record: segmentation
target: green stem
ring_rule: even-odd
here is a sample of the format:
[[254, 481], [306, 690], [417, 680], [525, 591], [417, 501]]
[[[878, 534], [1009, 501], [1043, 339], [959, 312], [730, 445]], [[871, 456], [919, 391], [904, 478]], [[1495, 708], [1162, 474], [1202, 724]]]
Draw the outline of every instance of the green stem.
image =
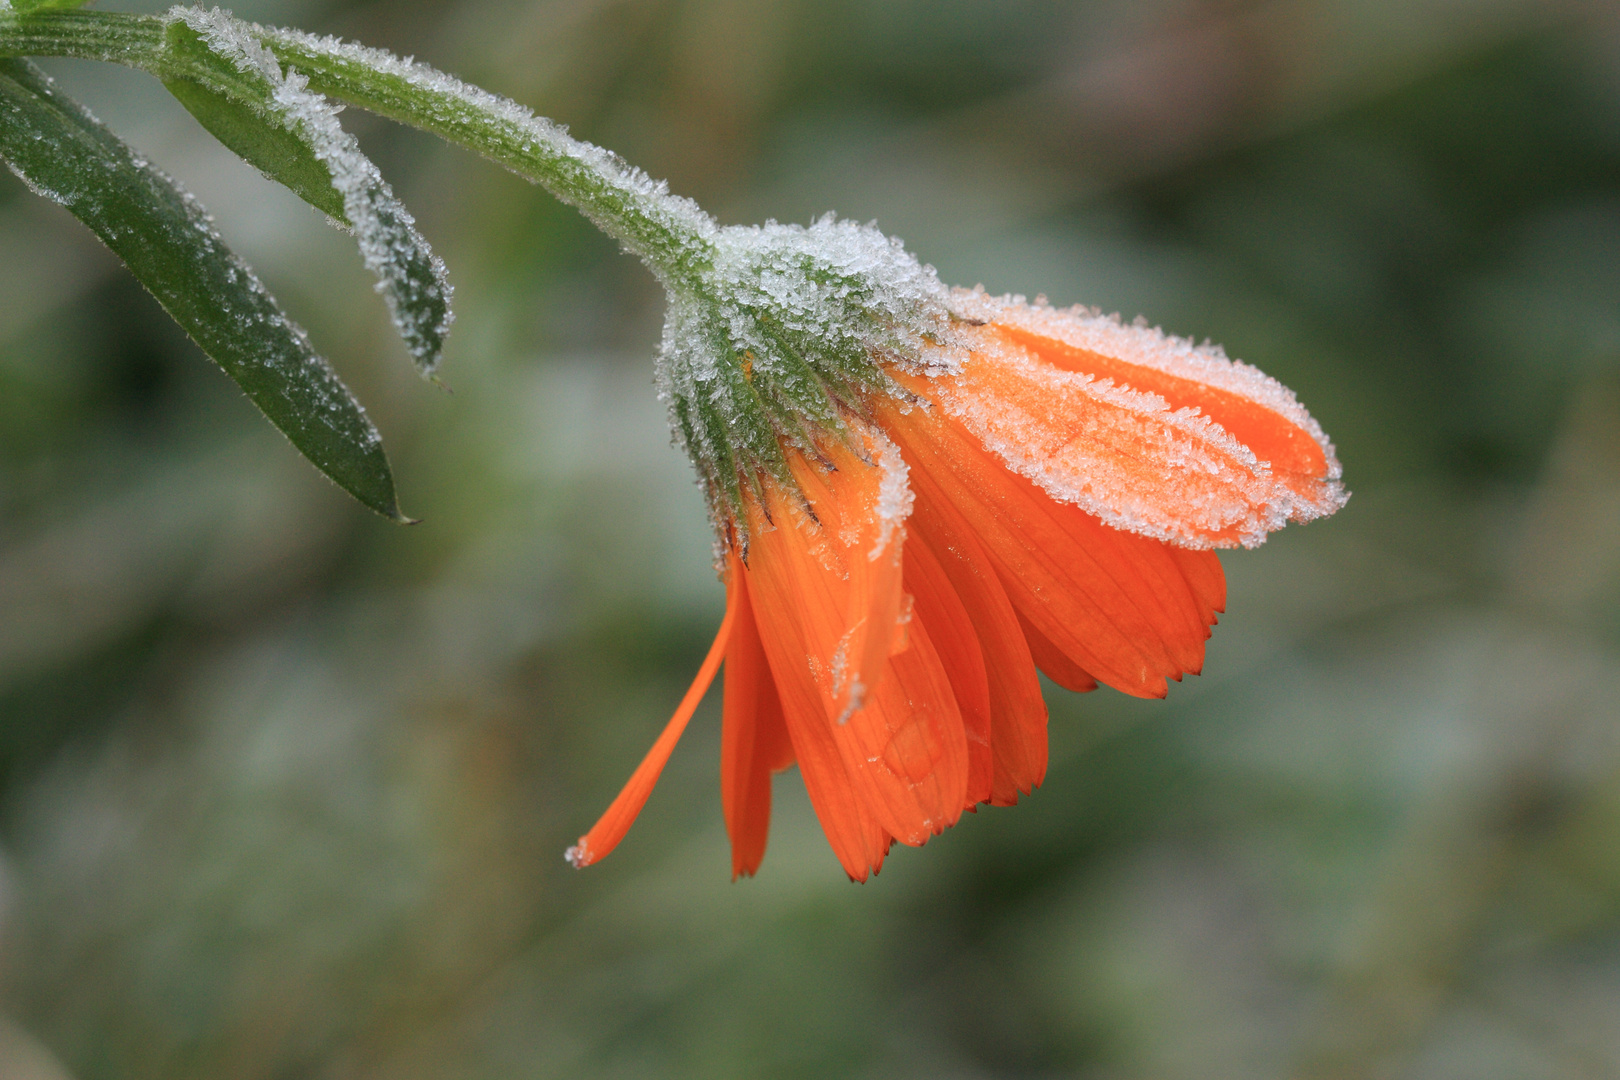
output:
[[[271, 49], [281, 63], [307, 77], [313, 90], [429, 132], [478, 153], [535, 182], [578, 210], [637, 256], [671, 289], [690, 292], [712, 260], [713, 221], [690, 200], [671, 195], [666, 188], [605, 150], [567, 135], [565, 130], [516, 104], [418, 63], [405, 61], [385, 52], [298, 32], [242, 24], [243, 28]], [[111, 62], [144, 70], [163, 79], [188, 78], [224, 92], [218, 73], [166, 45], [170, 18], [78, 10], [20, 14], [0, 9], [0, 56], [65, 56]]]
[[164, 30], [164, 21], [156, 17], [121, 13], [72, 10], [22, 14], [0, 9], [0, 56], [62, 56], [110, 62], [151, 70], [162, 62]]

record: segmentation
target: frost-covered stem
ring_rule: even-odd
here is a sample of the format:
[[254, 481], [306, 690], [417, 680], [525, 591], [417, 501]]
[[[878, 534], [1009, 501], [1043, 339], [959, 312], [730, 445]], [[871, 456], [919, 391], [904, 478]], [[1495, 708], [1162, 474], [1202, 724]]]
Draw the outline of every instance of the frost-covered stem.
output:
[[120, 13], [74, 10], [41, 12], [25, 14], [0, 7], [0, 56], [62, 56], [118, 63], [148, 70], [162, 62], [164, 21], [153, 17]]
[[[698, 207], [601, 148], [571, 137], [565, 130], [513, 102], [384, 51], [303, 33], [256, 26], [243, 27], [270, 48], [281, 63], [306, 75], [310, 89], [419, 128], [474, 151], [539, 184], [586, 215], [595, 224], [643, 260], [668, 288], [685, 293], [713, 260], [714, 222]], [[89, 11], [45, 12], [20, 15], [0, 9], [0, 55], [57, 55], [109, 61], [140, 68], [163, 78], [196, 78], [206, 82], [217, 76], [165, 46], [164, 28], [176, 14], [160, 17]]]
[[464, 83], [420, 63], [402, 60], [388, 53], [294, 31], [265, 30], [263, 40], [281, 62], [308, 75], [311, 89], [432, 133], [474, 151], [543, 186], [555, 196], [585, 213], [595, 224], [644, 260], [668, 285], [679, 285], [712, 262], [713, 221], [693, 201], [669, 194], [667, 187], [604, 149], [571, 137], [565, 130], [513, 102]]

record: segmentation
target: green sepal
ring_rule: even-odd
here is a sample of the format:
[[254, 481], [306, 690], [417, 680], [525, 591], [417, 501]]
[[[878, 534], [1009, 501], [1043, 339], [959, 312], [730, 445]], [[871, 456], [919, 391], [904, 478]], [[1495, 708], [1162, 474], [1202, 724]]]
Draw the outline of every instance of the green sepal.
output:
[[211, 50], [199, 34], [177, 20], [166, 25], [165, 48], [184, 63], [177, 66], [188, 74], [164, 78], [164, 86], [201, 124], [223, 144], [269, 178], [286, 186], [302, 199], [346, 227], [351, 224], [345, 215], [343, 196], [333, 186], [331, 173], [302, 137], [287, 129], [280, 117], [270, 112], [264, 103], [263, 83], [251, 84], [234, 63]]
[[0, 59], [0, 158], [37, 193], [63, 205], [116, 253], [173, 318], [316, 467], [369, 508], [400, 523], [409, 520], [399, 511], [391, 470], [376, 429], [340, 379], [246, 265], [225, 247], [200, 204], [54, 87], [48, 77], [24, 59]]

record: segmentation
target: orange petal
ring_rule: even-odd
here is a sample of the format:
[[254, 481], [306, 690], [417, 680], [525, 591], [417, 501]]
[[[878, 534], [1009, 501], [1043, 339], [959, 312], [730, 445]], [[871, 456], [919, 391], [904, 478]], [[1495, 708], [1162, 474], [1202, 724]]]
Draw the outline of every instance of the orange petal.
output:
[[949, 680], [931, 640], [928, 625], [915, 619], [909, 629], [910, 647], [889, 658], [889, 670], [863, 708], [852, 714], [844, 724], [834, 723], [833, 734], [851, 777], [884, 831], [903, 844], [917, 846], [956, 822], [967, 803], [969, 754], [964, 724]]
[[706, 692], [721, 663], [738, 610], [740, 593], [729, 593], [726, 614], [699, 672], [663, 731], [614, 801], [590, 831], [565, 853], [567, 860], [578, 869], [588, 866], [606, 856], [619, 844], [641, 811], [690, 718]]
[[[1005, 340], [1037, 354], [1041, 359], [1062, 369], [1111, 380], [1117, 385], [1157, 394], [1173, 409], [1196, 408], [1269, 463], [1274, 472], [1288, 477], [1291, 484], [1323, 478], [1329, 469], [1323, 447], [1297, 422], [1250, 398], [1192, 378], [1069, 344], [1018, 326], [1001, 325], [994, 328]], [[1135, 327], [1121, 328], [1119, 332], [1133, 336], [1152, 333]]]
[[789, 459], [810, 507], [801, 511], [771, 482], [765, 481], [765, 507], [749, 507], [750, 547], [745, 571], [764, 649], [780, 692], [788, 731], [814, 805], [833, 846], [852, 877], [862, 880], [879, 861], [891, 837], [915, 845], [955, 821], [966, 797], [968, 762], [966, 738], [950, 684], [922, 624], [916, 623], [904, 634], [900, 621], [905, 466], [896, 449], [878, 432], [864, 432], [870, 464], [844, 449], [826, 452], [834, 467], [824, 473], [794, 454]]
[[890, 442], [876, 431], [864, 434], [868, 461], [841, 444], [822, 451], [832, 468], [825, 472], [795, 452], [788, 456], [793, 475], [810, 506], [810, 515], [778, 495], [769, 517], [781, 528], [770, 531], [779, 541], [791, 532], [803, 551], [801, 585], [825, 605], [816, 611], [826, 617], [816, 624], [818, 643], [835, 627], [837, 633], [826, 650], [809, 654], [831, 715], [841, 721], [860, 708], [884, 673], [887, 656], [905, 640], [898, 622], [902, 604], [902, 521], [908, 510], [905, 463]]
[[959, 422], [1006, 467], [1031, 480], [1057, 501], [1078, 507], [1112, 527], [1194, 548], [1253, 545], [1289, 520], [1306, 520], [1334, 512], [1345, 501], [1330, 443], [1289, 391], [1252, 369], [1150, 329], [958, 292], [960, 309], [988, 323], [972, 331], [960, 371], [932, 378], [897, 371], [895, 378]]
[[[917, 474], [919, 488], [925, 476], [977, 536], [1016, 610], [1076, 664], [1098, 680], [1137, 696], [1165, 696], [1167, 679], [1201, 666], [1206, 627], [1191, 615], [1197, 603], [1165, 544], [1110, 529], [1072, 507], [1060, 505], [1029, 481], [1006, 470], [959, 425], [935, 412], [917, 408], [903, 414], [891, 406], [884, 419]], [[1180, 594], [1157, 595], [1171, 577]]]
[[904, 585], [914, 599], [913, 622], [922, 623], [943, 667], [961, 717], [968, 751], [968, 778], [964, 805], [970, 807], [991, 799], [994, 768], [990, 692], [984, 657], [973, 623], [944, 570], [925, 543], [908, 534], [904, 555]]
[[1044, 780], [1048, 757], [1047, 712], [1030, 651], [1014, 609], [978, 539], [943, 494], [934, 478], [924, 470], [913, 469], [911, 477], [916, 499], [908, 525], [908, 553], [913, 536], [924, 544], [936, 557], [975, 628], [987, 676], [990, 704], [993, 769], [990, 802], [994, 805], [1012, 805]]
[[[873, 612], [899, 611], [901, 586], [899, 536], [891, 536], [873, 566], [871, 543], [884, 538], [862, 528], [862, 519], [874, 516], [881, 484], [880, 470], [842, 449], [832, 457], [836, 469], [823, 478], [800, 459], [793, 462], [796, 477], [803, 477], [814, 520], [767, 479], [764, 483], [767, 506], [746, 503], [749, 550], [744, 570], [746, 591], [779, 698], [788, 735], [814, 809], [833, 850], [852, 880], [863, 881], [880, 866], [890, 841], [853, 778], [833, 732], [852, 699], [863, 702], [887, 671], [886, 652], [893, 639], [894, 616], [887, 627], [873, 627]], [[869, 660], [868, 639], [884, 644], [882, 661]]]
[[1120, 583], [1136, 607], [1159, 634], [1171, 665], [1163, 674], [1178, 680], [1183, 672], [1200, 672], [1203, 662], [1205, 641], [1210, 637], [1209, 622], [1202, 614], [1203, 610], [1173, 553], [1177, 549], [1165, 542], [1111, 528], [1078, 508], [1051, 502], [1047, 511], [1073, 542], [1088, 551], [1115, 581]]
[[1074, 662], [1026, 619], [1020, 616], [1019, 620], [1029, 649], [1037, 667], [1058, 685], [1072, 692], [1087, 692], [1097, 689], [1098, 683], [1091, 675]]
[[1217, 554], [1213, 551], [1195, 551], [1172, 547], [1169, 552], [1178, 565], [1200, 606], [1200, 617], [1207, 624], [1215, 624], [1216, 614], [1225, 611], [1226, 591], [1224, 573]]
[[746, 575], [734, 550], [727, 553], [727, 588], [738, 596], [736, 616], [725, 658], [721, 761], [722, 806], [732, 850], [733, 880], [756, 873], [765, 853], [771, 809], [771, 773], [787, 768], [794, 758], [782, 713], [782, 707], [763, 649], [748, 596]]
[[778, 694], [785, 724], [812, 806], [833, 851], [852, 880], [863, 881], [880, 866], [889, 843], [851, 781], [828, 721], [820, 687], [805, 660], [808, 654], [802, 621], [782, 615], [806, 600], [794, 590], [792, 578], [771, 568], [762, 571], [758, 542], [758, 529], [764, 524], [762, 515], [750, 523], [756, 538], [749, 565], [747, 591]]

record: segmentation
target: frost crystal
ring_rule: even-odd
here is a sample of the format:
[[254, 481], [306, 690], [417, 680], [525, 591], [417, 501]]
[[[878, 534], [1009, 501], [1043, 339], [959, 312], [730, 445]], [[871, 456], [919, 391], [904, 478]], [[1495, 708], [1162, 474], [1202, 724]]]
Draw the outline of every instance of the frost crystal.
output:
[[[784, 443], [814, 455], [817, 438], [831, 434], [850, 439], [847, 417], [865, 415], [865, 399], [874, 394], [906, 395], [883, 370], [889, 364], [931, 374], [948, 372], [966, 355], [954, 347], [948, 292], [932, 270], [874, 227], [827, 216], [806, 227], [777, 224], [717, 229], [706, 261], [688, 276], [668, 281], [670, 304], [658, 361], [660, 395], [669, 407], [678, 439], [697, 463], [712, 500], [723, 506], [737, 495], [735, 477], [764, 469], [791, 485], [780, 450]], [[885, 523], [903, 518], [906, 506], [904, 465], [894, 453], [885, 473], [898, 486], [886, 491]]]
[[322, 95], [309, 91], [306, 77], [289, 68], [284, 72], [276, 57], [259, 40], [256, 28], [221, 10], [175, 7], [168, 14], [200, 35], [212, 51], [234, 63], [241, 72], [262, 78], [270, 87], [274, 112], [285, 128], [300, 137], [329, 171], [334, 189], [342, 196], [344, 213], [368, 269], [378, 278], [376, 289], [384, 295], [396, 328], [425, 375], [432, 375], [454, 316], [449, 307], [452, 289], [443, 263], [416, 230], [413, 218], [337, 118], [337, 111]]
[[[1288, 389], [1251, 366], [1230, 360], [1218, 346], [1197, 346], [1138, 320], [1129, 325], [1088, 308], [1058, 310], [1017, 297], [988, 297], [981, 291], [958, 290], [952, 297], [953, 309], [973, 321], [1017, 328], [1094, 355], [1232, 394], [1284, 419], [1317, 444], [1324, 473], [1305, 479], [1278, 473], [1235, 436], [1194, 407], [1173, 408], [1158, 394], [1057, 366], [993, 335], [978, 339], [963, 378], [942, 380], [933, 390], [939, 404], [1015, 472], [1031, 480], [1057, 500], [1075, 505], [1114, 527], [1197, 549], [1238, 543], [1252, 548], [1289, 521], [1305, 521], [1335, 513], [1347, 499], [1334, 449], [1319, 426]], [[1016, 392], [986, 393], [974, 375], [980, 365], [994, 371], [996, 383]]]
[[[698, 207], [610, 153], [513, 103], [420, 64], [353, 43], [245, 24], [217, 12], [174, 10], [173, 16], [207, 36], [212, 47], [275, 86], [276, 105], [328, 165], [368, 260], [386, 281], [411, 223], [325, 104], [292, 69], [283, 74], [276, 60], [317, 75], [333, 93], [472, 147], [554, 192], [643, 259], [667, 289], [669, 306], [657, 362], [657, 381], [675, 436], [697, 466], [724, 548], [727, 526], [748, 519], [741, 504], [774, 484], [797, 493], [790, 455], [832, 469], [828, 455], [839, 443], [880, 474], [874, 559], [900, 534], [912, 500], [904, 460], [873, 423], [883, 399], [942, 412], [1014, 472], [1115, 527], [1193, 547], [1255, 543], [1284, 522], [1331, 514], [1344, 500], [1337, 460], [1321, 429], [1284, 387], [1220, 352], [1085, 309], [1054, 311], [1044, 302], [948, 290], [932, 271], [872, 226], [825, 217], [807, 226], [720, 227]], [[1038, 347], [1021, 348], [1017, 332], [1103, 361], [1095, 368], [1066, 368]], [[1256, 441], [1240, 430], [1259, 412], [1286, 423], [1290, 434]], [[815, 519], [808, 501], [788, 513]], [[1251, 442], [1280, 461], [1261, 461]], [[1226, 431], [1204, 408], [1239, 429]]]
[[662, 239], [689, 239], [699, 247], [716, 230], [712, 219], [692, 200], [670, 194], [666, 182], [652, 178], [611, 151], [571, 137], [564, 126], [539, 116], [516, 102], [471, 85], [424, 64], [360, 44], [298, 31], [244, 24], [258, 38], [273, 45], [378, 73], [398, 81], [433, 101], [437, 130], [448, 131], [463, 124], [479, 129], [478, 149], [532, 180], [539, 182], [638, 254], [646, 254], [641, 238], [631, 234], [620, 218], [601, 213], [601, 203], [616, 201], [633, 208], [636, 214], [661, 227]]
[[881, 471], [878, 503], [876, 509], [880, 525], [879, 541], [868, 555], [874, 561], [882, 556], [901, 525], [911, 512], [914, 498], [909, 482], [909, 469], [898, 448], [879, 430], [874, 430], [877, 464]]

